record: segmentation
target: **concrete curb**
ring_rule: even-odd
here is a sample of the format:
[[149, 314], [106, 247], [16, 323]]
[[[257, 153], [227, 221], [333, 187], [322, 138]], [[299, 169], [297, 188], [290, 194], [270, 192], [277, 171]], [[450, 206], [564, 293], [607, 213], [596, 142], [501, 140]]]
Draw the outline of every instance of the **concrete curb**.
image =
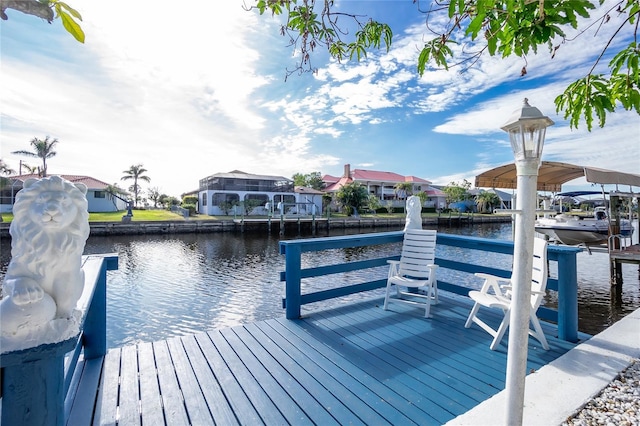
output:
[[[523, 425], [559, 425], [577, 412], [614, 380], [617, 375], [628, 367], [635, 359], [640, 358], [640, 308], [602, 332], [576, 347], [538, 371], [527, 376], [525, 387], [525, 403], [523, 419]], [[446, 425], [505, 425], [507, 393], [504, 390], [467, 412], [450, 421]]]

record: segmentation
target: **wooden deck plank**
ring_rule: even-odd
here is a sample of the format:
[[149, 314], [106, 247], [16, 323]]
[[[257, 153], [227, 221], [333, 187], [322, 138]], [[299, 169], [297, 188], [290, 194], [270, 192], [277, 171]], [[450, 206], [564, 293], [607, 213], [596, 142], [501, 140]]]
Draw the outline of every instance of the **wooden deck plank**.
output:
[[[506, 361], [506, 344], [493, 351], [489, 349], [490, 336], [478, 327], [463, 328], [471, 305], [458, 297], [451, 298], [441, 293], [441, 303], [433, 307], [434, 318], [425, 319], [416, 308], [395, 304], [389, 312], [382, 309], [381, 299], [355, 302], [309, 314], [301, 320], [274, 319], [217, 331], [130, 346], [109, 351], [102, 364], [100, 359], [79, 364], [80, 374], [74, 404], [91, 404], [92, 396], [81, 395], [81, 389], [95, 388], [98, 374], [100, 382], [94, 416], [94, 424], [139, 424], [141, 415], [143, 425], [236, 424], [400, 424], [439, 425], [470, 409], [504, 388]], [[530, 338], [528, 368], [539, 368], [576, 345], [558, 339], [550, 334], [548, 338], [552, 350], [544, 351]], [[74, 419], [86, 419], [86, 411], [71, 408]], [[545, 332], [554, 328], [544, 323]]]
[[[445, 372], [429, 369], [423, 370], [424, 361], [416, 358], [409, 359], [395, 346], [405, 344], [400, 341], [390, 342], [382, 342], [371, 336], [376, 331], [371, 329], [362, 334], [359, 329], [346, 323], [350, 317], [339, 319], [335, 317], [329, 320], [324, 319], [321, 314], [314, 315], [313, 324], [325, 327], [329, 330], [338, 324], [338, 332], [342, 337], [345, 346], [349, 347], [353, 354], [361, 353], [367, 353], [366, 363], [377, 368], [371, 373], [381, 381], [392, 378], [399, 382], [403, 383], [412, 390], [412, 398], [416, 398], [419, 394], [421, 403], [426, 403], [432, 406], [431, 414], [442, 416], [443, 421], [451, 415], [458, 415], [465, 412], [465, 406], [473, 405], [474, 401], [458, 389], [459, 383], [454, 383], [451, 387], [446, 384], [447, 377]], [[448, 386], [446, 394], [443, 390], [444, 386]]]
[[[250, 324], [246, 326], [247, 331], [258, 338], [263, 342], [268, 341], [266, 347], [297, 379], [309, 392], [316, 396], [319, 400], [341, 424], [357, 424], [362, 421], [366, 424], [392, 424], [382, 413], [393, 408], [379, 398], [374, 399], [374, 403], [368, 406], [366, 402], [371, 391], [348, 375], [341, 375], [340, 380], [332, 376], [329, 369], [335, 370], [334, 365], [320, 354], [314, 353], [313, 349], [302, 341], [296, 341], [290, 333], [285, 337], [266, 323], [262, 322], [257, 324]], [[354, 414], [350, 415], [343, 410], [335, 409], [336, 404], [340, 404]], [[402, 413], [397, 412], [393, 419], [397, 420], [402, 417]], [[384, 404], [384, 409], [378, 408]], [[410, 420], [404, 417], [405, 422]]]
[[81, 361], [77, 368], [77, 374], [80, 374], [78, 381], [78, 385], [72, 395], [68, 395], [69, 400], [68, 404], [68, 411], [66, 415], [68, 425], [91, 425], [94, 413], [94, 405], [96, 401], [97, 392], [102, 371], [103, 358], [97, 358], [95, 359]]
[[141, 413], [143, 420], [143, 425], [159, 425], [164, 424], [164, 419], [162, 403], [153, 347], [152, 343], [141, 343], [137, 344], [139, 372], [140, 402]]
[[[312, 420], [301, 405], [308, 405], [316, 402], [287, 372], [277, 367], [272, 358], [250, 334], [244, 334], [245, 339], [240, 340], [234, 329], [221, 330], [222, 335], [257, 382], [281, 412], [290, 424], [332, 424], [336, 421], [325, 411], [316, 419]], [[275, 378], [276, 374], [280, 381]]]
[[117, 419], [117, 411], [119, 388], [120, 360], [121, 348], [109, 350], [105, 356], [104, 359], [99, 391], [96, 403], [96, 409], [93, 424], [104, 425], [112, 425], [116, 423]]
[[269, 337], [254, 328], [251, 334], [246, 326], [232, 329], [242, 342], [256, 342], [248, 347], [251, 351], [271, 374], [278, 383], [315, 424], [364, 424], [334, 396], [316, 381], [292, 359], [272, 342]]
[[226, 399], [232, 408], [240, 424], [259, 424], [263, 423], [260, 416], [222, 357], [210, 338], [210, 334], [218, 333], [216, 330], [205, 334], [197, 334], [194, 336], [199, 345], [210, 368], [224, 393]]
[[[476, 375], [469, 375], [468, 371], [459, 371], [460, 365], [436, 350], [434, 345], [417, 344], [416, 341], [419, 336], [399, 332], [395, 326], [393, 331], [386, 331], [388, 328], [384, 321], [368, 320], [367, 324], [375, 328], [375, 333], [368, 334], [367, 344], [377, 347], [399, 361], [404, 363], [405, 367], [399, 366], [400, 369], [409, 368], [413, 371], [425, 373], [435, 381], [424, 380], [433, 390], [446, 386], [451, 388], [448, 396], [459, 397], [462, 392], [460, 389], [464, 389], [464, 396], [473, 398], [477, 402], [483, 401], [486, 397], [487, 393], [493, 390], [488, 384], [477, 379]], [[358, 331], [363, 323], [355, 313], [348, 317], [356, 320], [353, 327]], [[463, 397], [462, 408], [472, 402]], [[421, 379], [420, 375], [416, 374], [416, 378]], [[430, 321], [421, 319], [415, 319], [419, 321]], [[447, 334], [443, 338], [451, 338]]]
[[[369, 317], [366, 319], [379, 327], [380, 332], [388, 339], [394, 337], [403, 338], [410, 350], [416, 353], [434, 368], [438, 368], [448, 372], [456, 377], [469, 377], [468, 371], [474, 371], [470, 385], [482, 390], [489, 386], [493, 388], [496, 380], [504, 380], [505, 372], [492, 368], [487, 368], [484, 363], [469, 355], [463, 344], [457, 344], [449, 348], [436, 344], [433, 335], [429, 335], [431, 339], [426, 338], [428, 332], [416, 333], [413, 327], [405, 327], [403, 323], [391, 324], [387, 316], [377, 316], [373, 318]], [[457, 333], [447, 333], [443, 340], [440, 335], [436, 336], [439, 342], [445, 341], [458, 342], [465, 340], [465, 336], [461, 336]], [[362, 319], [357, 313], [353, 313], [354, 318]], [[475, 379], [479, 382], [474, 384]]]
[[183, 396], [189, 419], [192, 424], [211, 424], [213, 420], [206, 401], [193, 371], [190, 360], [183, 346], [180, 338], [176, 337], [167, 340], [168, 347], [170, 352], [174, 368]]
[[209, 337], [222, 356], [229, 369], [242, 388], [260, 416], [261, 420], [267, 425], [276, 424], [285, 424], [288, 422], [277, 405], [270, 399], [268, 394], [262, 389], [256, 379], [242, 362], [224, 338], [220, 332], [209, 332]]
[[153, 342], [153, 347], [155, 356], [160, 389], [164, 410], [165, 424], [179, 426], [189, 424], [186, 409], [183, 400], [183, 395], [179, 386], [166, 341]]
[[[417, 423], [414, 419], [421, 419], [420, 423], [439, 424], [437, 420], [421, 407], [420, 401], [411, 401], [401, 394], [404, 388], [398, 393], [395, 386], [392, 382], [381, 382], [371, 375], [368, 369], [364, 370], [351, 362], [352, 356], [346, 356], [338, 345], [333, 344], [330, 338], [317, 331], [313, 327], [309, 327], [306, 320], [286, 320], [279, 320], [267, 321], [268, 325], [277, 324], [278, 329], [285, 329], [284, 333], [297, 337], [299, 341], [306, 343], [332, 363], [328, 368], [332, 371], [332, 375], [339, 380], [350, 376], [369, 392], [368, 405], [372, 400], [379, 400], [389, 404], [393, 407], [393, 411], [384, 416], [388, 419], [393, 419], [396, 413], [401, 413], [402, 417], [406, 418], [406, 422]], [[401, 424], [401, 421], [393, 421], [394, 424]], [[407, 393], [411, 394], [411, 389], [406, 389]]]
[[134, 344], [122, 348], [121, 356], [119, 410], [119, 423], [130, 425], [139, 425], [141, 421], [139, 406], [138, 366], [137, 357], [137, 348]]
[[201, 390], [215, 423], [222, 425], [233, 425], [238, 424], [238, 420], [235, 415], [230, 405], [224, 392], [213, 373], [195, 337], [192, 335], [182, 337], [181, 340], [187, 353]]

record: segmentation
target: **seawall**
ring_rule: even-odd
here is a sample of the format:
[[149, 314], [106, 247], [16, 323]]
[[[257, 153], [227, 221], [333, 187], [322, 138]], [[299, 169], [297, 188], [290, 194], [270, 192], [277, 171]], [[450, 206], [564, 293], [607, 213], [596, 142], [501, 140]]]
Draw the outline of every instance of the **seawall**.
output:
[[[272, 219], [234, 219], [159, 221], [103, 222], [90, 222], [91, 236], [121, 235], [168, 234], [191, 233], [237, 232], [261, 232], [265, 231], [279, 233], [282, 226], [285, 231], [322, 231], [330, 229], [361, 228], [395, 228], [404, 226], [406, 218], [377, 218], [373, 217], [359, 218], [313, 218], [300, 218]], [[438, 225], [455, 226], [467, 226], [477, 223], [499, 223], [510, 222], [510, 216], [469, 215], [451, 216], [444, 216], [423, 218], [423, 226], [434, 226]], [[9, 237], [9, 223], [0, 223], [0, 238]]]

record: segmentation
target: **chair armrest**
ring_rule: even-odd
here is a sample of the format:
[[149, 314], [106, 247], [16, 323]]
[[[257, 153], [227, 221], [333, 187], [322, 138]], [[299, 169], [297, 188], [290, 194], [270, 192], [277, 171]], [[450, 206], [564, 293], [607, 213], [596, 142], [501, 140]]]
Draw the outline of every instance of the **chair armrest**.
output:
[[[474, 275], [485, 280], [481, 289], [480, 292], [487, 294], [491, 288], [495, 294], [499, 296], [504, 296], [503, 288], [505, 284], [509, 284], [511, 280], [504, 278], [484, 273], [475, 273]], [[499, 283], [504, 283], [502, 285]]]
[[474, 275], [480, 278], [487, 280], [493, 280], [497, 282], [504, 282], [508, 283], [512, 280], [510, 278], [506, 278], [500, 277], [494, 275], [483, 273], [475, 273]]
[[400, 261], [392, 260], [387, 260], [387, 263], [390, 265], [388, 273], [388, 278], [390, 278], [398, 275], [399, 273], [399, 269]]

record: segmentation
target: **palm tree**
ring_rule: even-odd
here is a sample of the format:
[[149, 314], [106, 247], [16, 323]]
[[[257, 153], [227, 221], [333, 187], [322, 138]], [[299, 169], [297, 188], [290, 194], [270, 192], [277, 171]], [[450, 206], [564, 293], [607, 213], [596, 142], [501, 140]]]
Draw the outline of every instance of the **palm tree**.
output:
[[20, 167], [25, 169], [26, 171], [25, 175], [26, 174], [34, 174], [38, 173], [39, 166], [31, 166], [26, 163], [22, 162], [21, 161]]
[[58, 153], [52, 149], [59, 142], [57, 138], [50, 141], [48, 136], [43, 140], [35, 138], [30, 141], [33, 151], [20, 150], [12, 152], [14, 154], [24, 155], [35, 158], [42, 158], [42, 168], [39, 174], [43, 177], [47, 177], [47, 159], [54, 157]]
[[15, 173], [15, 171], [9, 167], [7, 163], [2, 159], [0, 157], [0, 175], [10, 175]]
[[[413, 193], [413, 183], [411, 182], [400, 182], [395, 185], [394, 186], [394, 192], [397, 198], [402, 199], [400, 200], [405, 199], [412, 195]], [[403, 206], [403, 210], [404, 210], [406, 206]]]
[[413, 183], [411, 182], [400, 182], [395, 185], [394, 186], [394, 192], [399, 199], [403, 199], [408, 197], [412, 195], [413, 191]]
[[491, 212], [495, 207], [500, 205], [500, 199], [495, 192], [481, 190], [475, 197], [475, 200], [478, 206], [478, 210], [481, 212]]
[[129, 180], [133, 179], [134, 182], [132, 186], [132, 190], [134, 194], [134, 206], [137, 206], [138, 196], [140, 189], [138, 184], [138, 180], [142, 180], [146, 182], [150, 182], [150, 178], [143, 174], [148, 171], [143, 167], [142, 163], [137, 165], [133, 165], [127, 170], [122, 172], [126, 175], [121, 178], [121, 180]]

